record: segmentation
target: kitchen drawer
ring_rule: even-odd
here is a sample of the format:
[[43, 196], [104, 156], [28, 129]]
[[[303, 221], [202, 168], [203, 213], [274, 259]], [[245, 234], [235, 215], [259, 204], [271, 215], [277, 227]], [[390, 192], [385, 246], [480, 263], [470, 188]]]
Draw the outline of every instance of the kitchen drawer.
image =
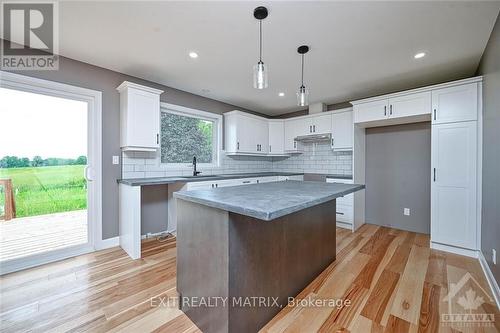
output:
[[351, 223], [352, 225], [353, 219], [353, 206], [348, 206], [340, 204], [339, 204], [337, 200], [336, 212], [337, 212], [336, 216], [336, 220], [340, 222]]

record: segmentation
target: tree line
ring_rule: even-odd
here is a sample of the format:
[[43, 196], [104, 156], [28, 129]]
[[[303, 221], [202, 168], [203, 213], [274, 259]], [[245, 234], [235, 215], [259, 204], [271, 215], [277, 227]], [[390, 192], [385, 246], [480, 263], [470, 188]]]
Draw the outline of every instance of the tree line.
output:
[[34, 167], [52, 166], [73, 165], [87, 165], [87, 156], [80, 156], [75, 159], [67, 158], [48, 158], [44, 159], [40, 156], [34, 156], [32, 160], [26, 157], [8, 156], [4, 156], [0, 161], [0, 168], [11, 168]]

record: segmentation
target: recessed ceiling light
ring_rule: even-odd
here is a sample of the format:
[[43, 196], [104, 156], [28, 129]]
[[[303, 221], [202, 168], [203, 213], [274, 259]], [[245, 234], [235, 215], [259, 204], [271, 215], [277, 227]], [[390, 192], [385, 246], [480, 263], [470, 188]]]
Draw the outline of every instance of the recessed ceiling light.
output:
[[415, 59], [419, 59], [424, 57], [426, 54], [425, 52], [420, 52], [414, 55], [414, 57]]
[[194, 59], [197, 58], [198, 58], [198, 54], [196, 52], [192, 51], [190, 53], [189, 51], [189, 56]]
[[279, 95], [281, 97], [285, 96], [285, 93], [283, 92], [279, 92], [278, 96]]

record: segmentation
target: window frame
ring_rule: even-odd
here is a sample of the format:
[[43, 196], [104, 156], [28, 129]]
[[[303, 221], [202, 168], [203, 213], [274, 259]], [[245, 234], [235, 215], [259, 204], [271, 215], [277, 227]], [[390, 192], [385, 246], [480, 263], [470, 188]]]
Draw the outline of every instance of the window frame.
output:
[[161, 150], [162, 149], [161, 142], [161, 117], [162, 113], [167, 113], [182, 116], [200, 119], [213, 122], [214, 123], [213, 130], [212, 155], [213, 156], [212, 163], [199, 163], [196, 165], [200, 168], [216, 168], [220, 166], [220, 153], [222, 149], [222, 115], [196, 109], [181, 106], [162, 102], [160, 104], [160, 140], [159, 159], [160, 165], [166, 166], [167, 169], [184, 170], [188, 170], [192, 168], [192, 165], [187, 163], [170, 163], [162, 161]]

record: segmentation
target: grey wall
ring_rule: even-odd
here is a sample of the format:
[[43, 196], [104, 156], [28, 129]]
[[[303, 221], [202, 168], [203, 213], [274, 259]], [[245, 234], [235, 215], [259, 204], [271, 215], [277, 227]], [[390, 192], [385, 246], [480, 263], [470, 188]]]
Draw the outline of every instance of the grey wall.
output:
[[160, 89], [165, 92], [160, 96], [162, 101], [192, 108], [213, 112], [218, 114], [236, 109], [245, 110], [238, 107], [161, 85], [81, 62], [63, 57], [60, 57], [59, 71], [20, 71], [18, 74], [59, 82], [100, 91], [102, 92], [102, 108], [103, 112], [102, 127], [102, 137], [103, 145], [102, 150], [103, 172], [103, 239], [118, 236], [118, 190], [117, 181], [121, 176], [121, 165], [112, 165], [112, 155], [121, 155], [119, 143], [119, 95], [115, 88], [125, 80]]
[[[366, 130], [366, 222], [374, 224], [396, 227], [400, 229], [430, 234], [430, 191], [431, 139], [431, 126], [429, 122], [421, 123], [372, 128]], [[410, 216], [403, 216], [403, 208], [410, 208]]]
[[497, 282], [500, 282], [500, 265], [497, 260], [497, 265], [493, 265], [492, 260], [492, 249], [500, 250], [500, 15], [496, 23], [479, 66], [478, 74], [483, 75], [483, 150], [482, 215], [481, 238], [481, 249]]

